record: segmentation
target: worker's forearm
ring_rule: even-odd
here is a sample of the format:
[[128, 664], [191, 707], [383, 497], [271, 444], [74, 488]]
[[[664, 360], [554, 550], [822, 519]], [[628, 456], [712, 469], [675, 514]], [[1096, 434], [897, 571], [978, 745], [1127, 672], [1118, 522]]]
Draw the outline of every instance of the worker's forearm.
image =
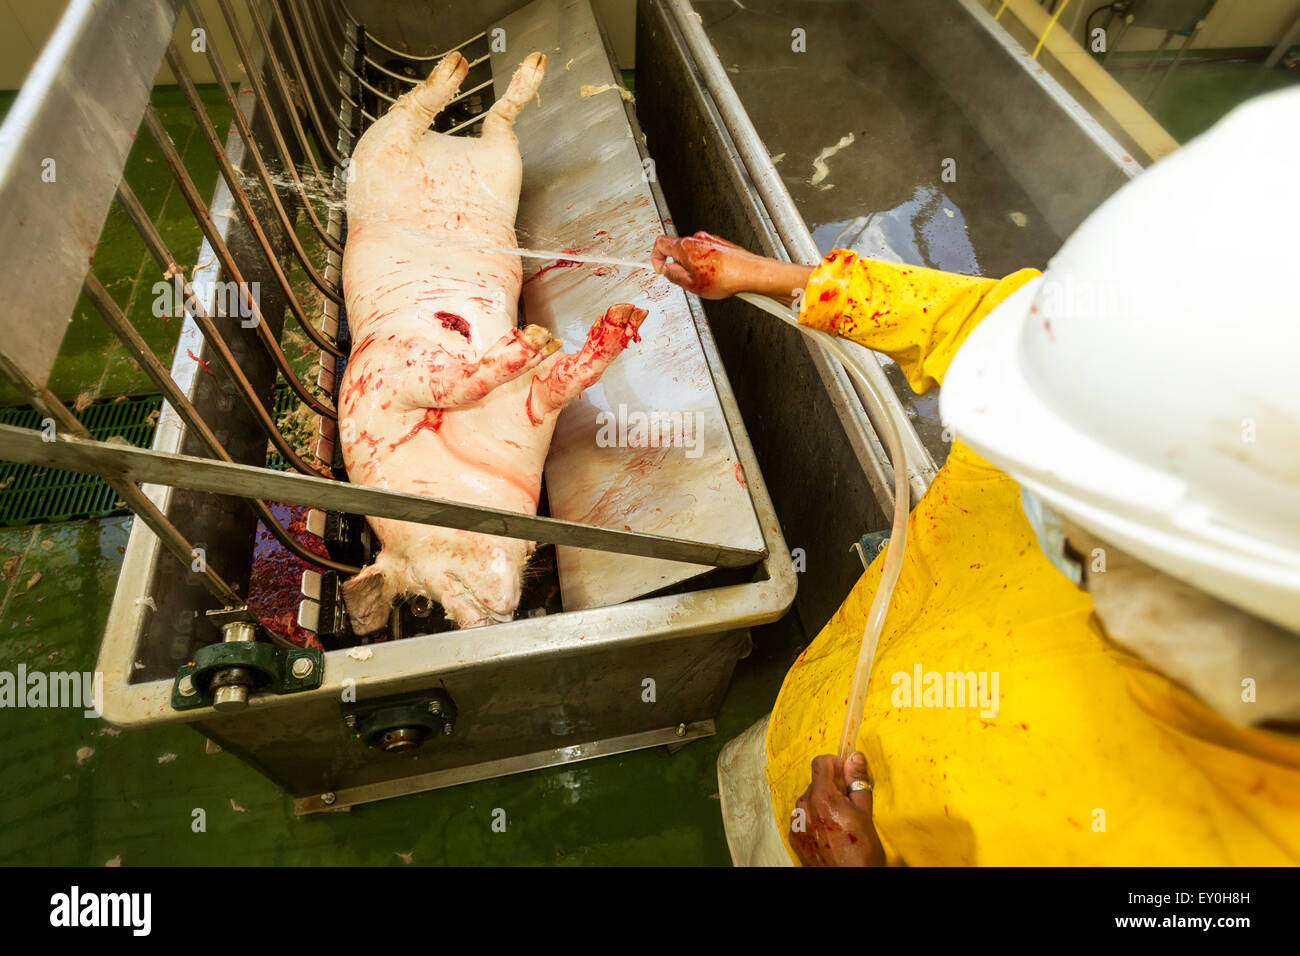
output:
[[760, 279], [759, 287], [752, 290], [787, 304], [792, 304], [796, 292], [802, 292], [813, 271], [813, 266], [784, 262], [777, 260], [767, 260], [767, 265]]
[[807, 281], [800, 322], [849, 339], [889, 356], [900, 366], [914, 390], [921, 393], [939, 384], [956, 350], [982, 319], [1016, 289], [1039, 273], [1027, 268], [1000, 280], [952, 273], [905, 264], [860, 258], [850, 250], [837, 250], [827, 256]]

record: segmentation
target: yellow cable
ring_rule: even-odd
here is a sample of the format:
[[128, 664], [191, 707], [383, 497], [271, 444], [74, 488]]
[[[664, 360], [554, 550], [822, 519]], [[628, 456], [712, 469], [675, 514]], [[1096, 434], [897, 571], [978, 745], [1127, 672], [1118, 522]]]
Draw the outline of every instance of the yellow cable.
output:
[[[1052, 15], [1031, 56], [1036, 60], [1043, 46], [1047, 36], [1053, 28], [1061, 14], [1069, 4], [1070, 0], [1063, 0]], [[1004, 2], [1004, 8], [1009, 1]]]
[[995, 20], [999, 19], [1009, 4], [1010, 0], [1003, 0], [1003, 2], [995, 15]]

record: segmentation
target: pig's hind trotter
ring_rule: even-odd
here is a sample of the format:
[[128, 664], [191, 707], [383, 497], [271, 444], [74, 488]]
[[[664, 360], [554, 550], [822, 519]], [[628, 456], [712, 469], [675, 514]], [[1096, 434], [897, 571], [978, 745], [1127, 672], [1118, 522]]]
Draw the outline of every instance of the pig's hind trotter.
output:
[[483, 123], [482, 138], [488, 139], [512, 134], [514, 120], [523, 108], [536, 94], [544, 76], [546, 57], [537, 51], [527, 57], [514, 74], [506, 91], [493, 105]]

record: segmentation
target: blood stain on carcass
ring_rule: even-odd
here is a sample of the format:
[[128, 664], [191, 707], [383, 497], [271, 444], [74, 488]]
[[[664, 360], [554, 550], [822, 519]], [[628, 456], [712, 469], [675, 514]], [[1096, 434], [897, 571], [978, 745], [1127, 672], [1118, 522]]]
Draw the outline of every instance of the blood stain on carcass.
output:
[[437, 408], [426, 409], [422, 419], [411, 428], [408, 433], [389, 446], [391, 451], [395, 451], [397, 447], [405, 443], [423, 430], [429, 430], [436, 433], [440, 430], [443, 420], [443, 409]]

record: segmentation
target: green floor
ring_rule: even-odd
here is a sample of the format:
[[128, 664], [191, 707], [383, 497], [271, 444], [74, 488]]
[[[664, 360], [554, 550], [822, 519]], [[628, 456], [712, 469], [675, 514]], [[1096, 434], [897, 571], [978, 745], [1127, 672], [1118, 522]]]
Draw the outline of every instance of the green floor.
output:
[[[716, 796], [715, 760], [721, 745], [767, 711], [803, 639], [794, 621], [756, 630], [754, 654], [740, 664], [718, 720], [718, 737], [693, 743], [673, 756], [656, 749], [384, 802], [339, 814], [296, 820], [287, 796], [228, 754], [205, 755], [202, 738], [183, 727], [121, 734], [72, 710], [10, 710], [0, 722], [0, 863], [63, 864], [527, 864], [724, 864], [728, 861]], [[92, 670], [131, 519], [113, 519], [0, 530], [0, 671], [15, 672], [20, 663], [48, 670]], [[1188, 65], [1180, 69], [1151, 108], [1180, 140], [1201, 131], [1246, 95], [1296, 79], [1283, 69], [1261, 78], [1257, 63]], [[67, 401], [149, 391], [139, 372], [108, 337], [94, 309], [80, 304], [55, 370], [54, 389]], [[120, 214], [112, 215], [93, 267], [163, 357], [169, 357], [180, 323], [154, 319], [149, 308], [155, 269]], [[192, 265], [200, 238], [152, 143], [141, 135], [130, 158], [127, 176], [182, 261]], [[175, 90], [159, 89], [154, 100], [205, 196], [211, 195], [217, 175]], [[221, 130], [227, 124], [218, 89], [203, 91]], [[505, 809], [509, 828], [500, 834], [490, 826], [494, 809]], [[194, 833], [191, 824], [197, 808], [206, 811], [206, 832]], [[1143, 84], [1139, 71], [1116, 72], [1127, 84]], [[0, 405], [15, 400], [0, 384]]]

